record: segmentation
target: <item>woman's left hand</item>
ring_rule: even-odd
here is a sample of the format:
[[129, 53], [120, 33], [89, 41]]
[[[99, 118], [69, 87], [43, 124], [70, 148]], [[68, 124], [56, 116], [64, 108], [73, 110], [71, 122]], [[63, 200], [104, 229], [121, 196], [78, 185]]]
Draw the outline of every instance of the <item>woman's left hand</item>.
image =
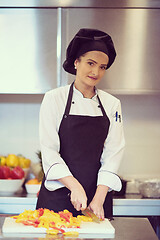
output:
[[96, 192], [93, 198], [88, 207], [91, 211], [92, 210], [95, 215], [99, 218], [103, 220], [104, 220], [105, 216], [104, 215], [104, 210], [103, 205], [108, 191], [108, 187], [104, 185], [98, 185], [96, 191]]
[[104, 220], [104, 212], [103, 205], [102, 205], [97, 202], [93, 200], [92, 201], [89, 205], [88, 208], [100, 219]]

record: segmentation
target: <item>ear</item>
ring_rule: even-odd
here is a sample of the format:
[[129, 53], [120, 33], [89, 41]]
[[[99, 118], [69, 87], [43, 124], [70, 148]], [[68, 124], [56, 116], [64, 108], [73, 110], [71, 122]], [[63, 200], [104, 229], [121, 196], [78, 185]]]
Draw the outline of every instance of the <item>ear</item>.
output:
[[77, 69], [77, 67], [79, 60], [77, 58], [74, 62], [75, 69]]

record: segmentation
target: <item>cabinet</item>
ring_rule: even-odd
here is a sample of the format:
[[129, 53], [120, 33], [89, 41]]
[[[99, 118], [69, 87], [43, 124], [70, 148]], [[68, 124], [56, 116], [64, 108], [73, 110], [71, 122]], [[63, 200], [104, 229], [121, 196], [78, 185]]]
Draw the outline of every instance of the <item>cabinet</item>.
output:
[[0, 11], [0, 83], [0, 93], [43, 93], [52, 88], [58, 87], [56, 79], [57, 73], [57, 54], [56, 50], [57, 44], [57, 9], [36, 9], [28, 8], [30, 9], [16, 8], [1, 8]]
[[127, 94], [138, 93], [160, 93], [160, 85], [159, 80], [160, 70], [159, 65], [160, 47], [159, 49], [160, 31], [159, 25], [160, 19], [160, 11], [158, 2], [151, 1], [140, 6], [138, 1], [132, 3], [117, 1], [115, 5], [106, 1], [94, 1], [94, 3], [86, 0], [85, 3], [79, 1], [63, 4], [59, 4], [55, 1], [49, 1], [38, 3], [31, 1], [28, 6], [27, 0], [21, 9], [20, 1], [12, 7], [0, 7], [0, 79], [1, 83], [0, 88], [0, 93], [44, 93], [50, 89], [72, 82], [76, 77], [68, 74], [62, 69], [62, 65], [65, 58], [66, 49], [71, 39], [80, 28], [96, 28], [106, 32], [112, 36], [117, 53], [117, 57], [115, 62], [110, 69], [108, 69], [105, 76], [98, 86], [100, 88], [115, 93], [122, 93]]
[[[160, 9], [140, 9], [132, 8], [134, 9], [110, 8], [74, 8], [65, 10], [66, 17], [68, 21], [66, 21], [67, 37], [67, 41], [68, 43], [77, 31], [81, 28], [96, 28], [106, 32], [112, 36], [117, 53], [117, 57], [115, 62], [110, 69], [107, 70], [106, 75], [99, 85], [101, 89], [116, 91], [124, 93], [130, 93], [134, 92], [147, 93], [160, 91], [160, 86], [159, 79], [160, 71], [159, 64], [160, 48], [158, 48], [160, 39], [160, 30], [159, 26], [160, 18]], [[73, 80], [69, 75], [68, 80], [69, 82]], [[63, 51], [66, 50], [64, 46]]]

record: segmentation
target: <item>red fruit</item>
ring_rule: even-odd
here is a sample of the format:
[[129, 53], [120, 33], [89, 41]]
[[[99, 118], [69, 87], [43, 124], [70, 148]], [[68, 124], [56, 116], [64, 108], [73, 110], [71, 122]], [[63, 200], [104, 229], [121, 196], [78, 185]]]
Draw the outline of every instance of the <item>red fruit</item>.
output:
[[0, 179], [6, 179], [10, 178], [10, 175], [11, 171], [9, 167], [7, 166], [0, 166]]
[[11, 177], [13, 179], [22, 179], [24, 176], [24, 172], [22, 168], [18, 166], [14, 168], [11, 170], [10, 178]]

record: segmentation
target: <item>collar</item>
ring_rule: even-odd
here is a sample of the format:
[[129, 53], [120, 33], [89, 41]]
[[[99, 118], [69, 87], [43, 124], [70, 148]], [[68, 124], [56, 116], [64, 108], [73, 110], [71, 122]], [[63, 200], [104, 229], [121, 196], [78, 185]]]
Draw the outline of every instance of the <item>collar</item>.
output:
[[[73, 92], [78, 95], [82, 98], [84, 98], [83, 94], [77, 89], [76, 89], [74, 85], [73, 86]], [[96, 87], [95, 88], [95, 94], [91, 99], [93, 100], [97, 99], [98, 91]]]

